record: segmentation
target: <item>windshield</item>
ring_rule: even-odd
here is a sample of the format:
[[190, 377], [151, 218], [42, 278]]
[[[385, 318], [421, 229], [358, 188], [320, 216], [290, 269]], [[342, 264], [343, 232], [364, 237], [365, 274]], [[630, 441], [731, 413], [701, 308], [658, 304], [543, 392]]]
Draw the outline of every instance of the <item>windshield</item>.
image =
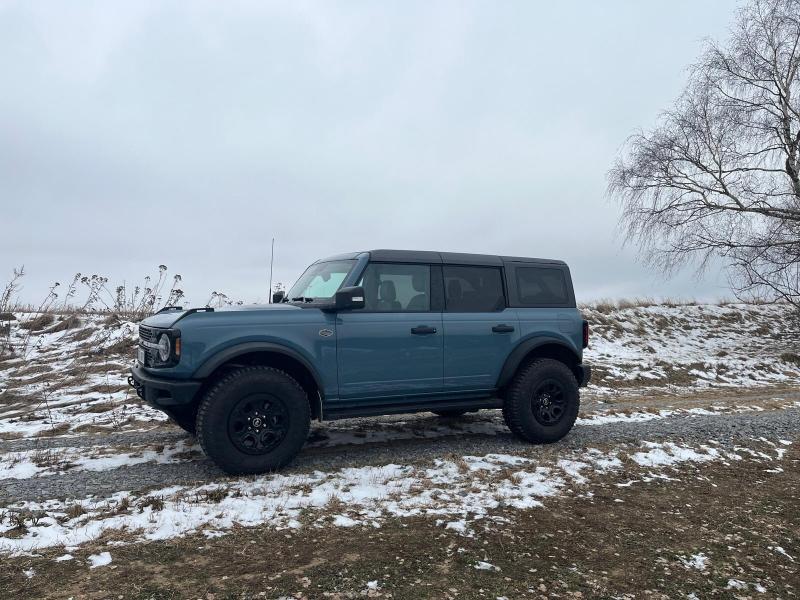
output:
[[297, 300], [308, 300], [328, 299], [332, 298], [355, 263], [353, 259], [336, 261], [315, 263], [308, 268], [288, 292], [287, 297], [290, 301]]

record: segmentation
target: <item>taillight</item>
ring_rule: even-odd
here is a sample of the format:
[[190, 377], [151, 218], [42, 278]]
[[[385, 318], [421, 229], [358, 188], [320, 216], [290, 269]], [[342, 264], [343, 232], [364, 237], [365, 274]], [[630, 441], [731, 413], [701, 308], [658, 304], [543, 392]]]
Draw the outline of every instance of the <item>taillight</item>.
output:
[[588, 321], [584, 320], [583, 323], [583, 348], [587, 348], [589, 343], [589, 326]]

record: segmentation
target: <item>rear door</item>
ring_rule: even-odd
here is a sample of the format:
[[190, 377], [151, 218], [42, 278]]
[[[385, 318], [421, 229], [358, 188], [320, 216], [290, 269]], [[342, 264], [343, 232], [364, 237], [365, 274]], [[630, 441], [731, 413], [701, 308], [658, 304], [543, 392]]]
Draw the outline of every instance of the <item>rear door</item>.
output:
[[465, 391], [486, 391], [494, 388], [504, 363], [519, 338], [519, 327], [516, 310], [507, 307], [502, 267], [498, 266], [446, 265], [442, 266], [445, 298], [445, 311], [443, 315], [444, 341], [444, 390], [452, 392]]
[[442, 391], [443, 363], [443, 340], [441, 307], [432, 306], [431, 265], [425, 264], [369, 263], [358, 284], [365, 290], [365, 308], [337, 314], [337, 339], [339, 382], [339, 396], [343, 399], [435, 394]]

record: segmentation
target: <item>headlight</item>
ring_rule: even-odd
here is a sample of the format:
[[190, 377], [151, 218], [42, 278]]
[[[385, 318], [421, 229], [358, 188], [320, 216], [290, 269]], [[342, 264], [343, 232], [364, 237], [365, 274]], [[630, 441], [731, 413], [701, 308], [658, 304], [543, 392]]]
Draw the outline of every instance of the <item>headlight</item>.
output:
[[158, 352], [160, 360], [165, 363], [169, 361], [171, 352], [171, 344], [169, 338], [166, 334], [162, 334], [158, 342]]

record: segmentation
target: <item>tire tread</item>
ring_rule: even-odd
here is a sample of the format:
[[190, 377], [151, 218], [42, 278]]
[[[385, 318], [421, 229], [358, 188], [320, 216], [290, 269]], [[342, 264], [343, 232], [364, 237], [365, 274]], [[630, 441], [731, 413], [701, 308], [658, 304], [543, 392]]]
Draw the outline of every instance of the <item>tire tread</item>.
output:
[[[206, 437], [206, 419], [211, 408], [222, 391], [237, 379], [250, 373], [269, 373], [280, 377], [295, 387], [307, 403], [308, 399], [305, 391], [293, 377], [284, 371], [274, 367], [255, 365], [256, 366], [239, 367], [223, 376], [213, 383], [204, 395], [198, 407], [196, 419], [196, 438], [204, 452], [207, 456], [211, 456], [208, 451], [208, 441]], [[310, 419], [306, 424], [306, 437], [310, 426]]]
[[560, 361], [548, 358], [539, 358], [533, 360], [518, 371], [508, 389], [502, 410], [505, 422], [513, 434], [523, 440], [536, 443], [545, 443], [549, 441], [526, 426], [524, 420], [528, 406], [527, 382], [536, 376], [536, 372], [550, 367], [562, 371], [562, 375], [573, 381], [579, 404], [579, 396], [577, 380], [567, 365]]

